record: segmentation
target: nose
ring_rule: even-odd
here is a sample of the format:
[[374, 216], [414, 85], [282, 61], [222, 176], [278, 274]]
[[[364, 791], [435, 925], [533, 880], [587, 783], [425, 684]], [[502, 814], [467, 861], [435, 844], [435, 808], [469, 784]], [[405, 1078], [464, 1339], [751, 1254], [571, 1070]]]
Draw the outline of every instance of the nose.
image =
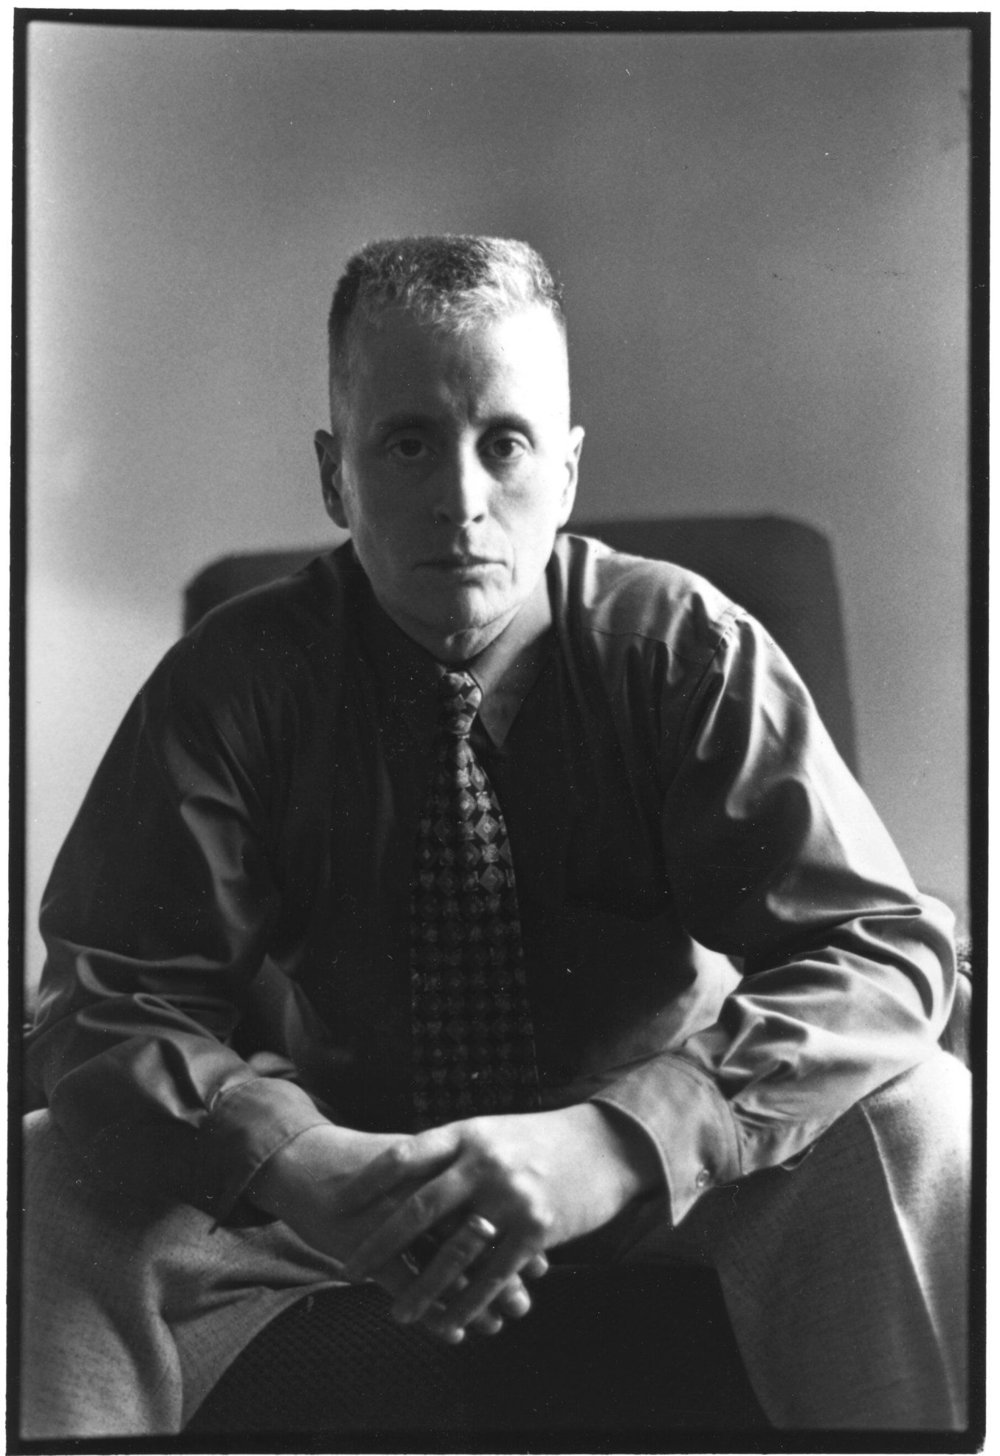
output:
[[483, 521], [487, 514], [491, 477], [474, 449], [466, 450], [458, 449], [445, 461], [437, 475], [434, 502], [434, 515], [439, 522], [462, 528]]

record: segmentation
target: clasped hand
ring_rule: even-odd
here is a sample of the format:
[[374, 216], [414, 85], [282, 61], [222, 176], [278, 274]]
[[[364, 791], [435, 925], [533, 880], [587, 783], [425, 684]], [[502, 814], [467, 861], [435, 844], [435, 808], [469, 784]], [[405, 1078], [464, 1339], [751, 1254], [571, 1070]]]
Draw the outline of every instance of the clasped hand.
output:
[[[493, 1334], [506, 1316], [520, 1317], [531, 1307], [524, 1281], [546, 1271], [545, 1251], [603, 1225], [657, 1179], [655, 1156], [645, 1137], [624, 1118], [597, 1105], [588, 1103], [552, 1112], [473, 1118], [410, 1136], [371, 1135], [335, 1128], [309, 1130], [333, 1135], [327, 1144], [331, 1159], [335, 1140], [340, 1145], [336, 1165], [309, 1157], [309, 1146], [297, 1149], [297, 1165], [309, 1168], [309, 1182], [272, 1178], [254, 1192], [258, 1202], [283, 1216], [308, 1242], [342, 1260], [349, 1279], [373, 1278], [394, 1295], [393, 1315], [403, 1323], [420, 1321], [445, 1340], [459, 1341], [468, 1327]], [[493, 1245], [470, 1233], [468, 1215], [476, 1213], [499, 1231]], [[436, 1249], [419, 1269], [408, 1255], [429, 1236]], [[279, 1181], [284, 1191], [282, 1210], [273, 1206]]]

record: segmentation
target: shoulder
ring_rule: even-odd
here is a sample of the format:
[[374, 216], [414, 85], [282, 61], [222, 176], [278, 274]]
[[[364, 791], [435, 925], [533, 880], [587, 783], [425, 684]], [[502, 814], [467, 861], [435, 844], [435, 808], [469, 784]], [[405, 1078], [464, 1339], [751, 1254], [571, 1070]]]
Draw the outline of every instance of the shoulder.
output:
[[227, 600], [209, 612], [175, 645], [175, 656], [225, 671], [259, 670], [269, 666], [285, 670], [301, 660], [329, 657], [344, 645], [349, 635], [349, 601], [352, 578], [351, 558], [340, 550], [316, 558], [296, 574], [275, 580]]
[[299, 572], [239, 595], [212, 610], [169, 650], [142, 692], [149, 705], [184, 713], [185, 708], [218, 717], [271, 715], [281, 701], [325, 695], [328, 687], [342, 676], [345, 655], [351, 651], [352, 562], [339, 551], [317, 558]]
[[566, 534], [559, 536], [552, 560], [557, 615], [599, 643], [603, 639], [646, 644], [692, 664], [706, 665], [737, 624], [747, 619], [744, 611], [704, 578], [676, 564], [617, 552], [598, 540]]

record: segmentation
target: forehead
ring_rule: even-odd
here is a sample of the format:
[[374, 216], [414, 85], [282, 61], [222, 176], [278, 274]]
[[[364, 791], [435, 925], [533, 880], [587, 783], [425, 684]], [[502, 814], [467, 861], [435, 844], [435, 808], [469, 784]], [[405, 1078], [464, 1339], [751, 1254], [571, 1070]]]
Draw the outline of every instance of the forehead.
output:
[[362, 324], [353, 340], [348, 407], [352, 416], [404, 411], [417, 415], [460, 412], [474, 416], [486, 412], [517, 409], [535, 414], [568, 411], [568, 368], [564, 333], [552, 314], [540, 306], [497, 317], [464, 321], [460, 327], [433, 325], [402, 311], [383, 314], [374, 324]]

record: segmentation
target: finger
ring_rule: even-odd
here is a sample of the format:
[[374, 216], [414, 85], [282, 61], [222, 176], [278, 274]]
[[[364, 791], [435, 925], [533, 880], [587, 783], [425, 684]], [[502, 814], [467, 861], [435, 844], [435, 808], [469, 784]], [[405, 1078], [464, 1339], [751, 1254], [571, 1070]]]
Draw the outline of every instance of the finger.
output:
[[532, 1308], [532, 1296], [520, 1278], [515, 1277], [507, 1283], [490, 1306], [489, 1312], [499, 1314], [508, 1319], [522, 1319]]
[[469, 1331], [481, 1336], [494, 1337], [504, 1329], [506, 1321], [496, 1311], [496, 1306], [492, 1306], [486, 1311], [468, 1322], [466, 1326], [460, 1327], [455, 1324], [446, 1308], [439, 1302], [435, 1302], [425, 1316], [419, 1321], [420, 1327], [427, 1330], [438, 1338], [450, 1343], [457, 1343]]
[[[425, 1268], [445, 1239], [453, 1234], [461, 1226], [462, 1218], [458, 1215], [453, 1215], [448, 1218], [441, 1220], [432, 1233], [424, 1235], [399, 1257], [402, 1263], [411, 1275], [417, 1275]], [[516, 1302], [520, 1301], [522, 1291], [527, 1293], [521, 1281], [526, 1279], [537, 1280], [549, 1272], [550, 1264], [544, 1252], [539, 1252], [531, 1257], [520, 1269], [520, 1277], [515, 1276], [497, 1299], [498, 1309], [504, 1304], [508, 1291], [515, 1295]], [[464, 1279], [456, 1283], [456, 1290], [467, 1287], [468, 1281]], [[408, 1280], [401, 1281], [407, 1285], [412, 1281]], [[381, 1270], [375, 1277], [381, 1279]]]
[[[444, 1304], [440, 1301], [435, 1301], [419, 1322], [423, 1328], [436, 1337], [452, 1344], [460, 1342], [465, 1336], [466, 1329], [482, 1336], [492, 1337], [500, 1333], [504, 1327], [505, 1321], [496, 1307], [492, 1307], [470, 1321], [465, 1329], [457, 1327], [451, 1319]], [[453, 1287], [457, 1292], [464, 1288], [468, 1282], [461, 1276]]]
[[[526, 1246], [522, 1238], [510, 1238], [503, 1243], [468, 1275], [468, 1286], [447, 1304], [447, 1318], [454, 1328], [464, 1328], [487, 1308], [496, 1301], [517, 1271], [534, 1257], [535, 1251]], [[526, 1313], [530, 1305], [530, 1297], [525, 1288], [524, 1295], [528, 1303], [521, 1313]]]
[[[502, 1331], [508, 1318], [521, 1318], [531, 1307], [530, 1295], [516, 1276], [489, 1309], [471, 1320], [464, 1329], [456, 1326], [443, 1301], [436, 1301], [419, 1322], [421, 1327], [437, 1338], [451, 1344], [459, 1343], [464, 1337], [466, 1329], [482, 1336], [493, 1337]], [[412, 1273], [398, 1262], [379, 1271], [375, 1278], [392, 1296], [400, 1296], [412, 1279]], [[459, 1278], [453, 1287], [456, 1294], [467, 1287], [467, 1279]]]
[[[468, 1323], [467, 1329], [478, 1335], [492, 1337], [500, 1333], [505, 1325], [505, 1320], [499, 1310], [499, 1303], [495, 1304]], [[442, 1301], [438, 1301], [431, 1308], [437, 1334], [443, 1331], [450, 1334], [454, 1328], [446, 1307]], [[456, 1292], [465, 1287], [467, 1281], [460, 1278], [455, 1287]]]
[[[502, 1296], [484, 1314], [469, 1322], [468, 1328], [481, 1335], [494, 1336], [503, 1329], [506, 1315], [519, 1319], [521, 1313], [522, 1294], [530, 1308], [530, 1299], [519, 1278], [515, 1277], [505, 1289]], [[378, 1270], [373, 1277], [395, 1299], [404, 1294], [420, 1271], [419, 1266], [404, 1255]], [[420, 1323], [432, 1333], [453, 1343], [455, 1331], [448, 1319], [444, 1302], [434, 1304]], [[461, 1276], [452, 1288], [456, 1294], [466, 1288], [468, 1281]]]
[[462, 1178], [449, 1177], [447, 1173], [426, 1183], [389, 1211], [374, 1230], [363, 1239], [345, 1262], [345, 1276], [353, 1281], [363, 1279], [398, 1255], [402, 1254], [419, 1238], [457, 1208], [468, 1197]]
[[550, 1265], [548, 1260], [544, 1253], [538, 1252], [519, 1270], [522, 1278], [538, 1279], [542, 1277], [549, 1271]]
[[392, 1313], [400, 1323], [409, 1323], [422, 1318], [431, 1304], [453, 1289], [456, 1283], [476, 1261], [492, 1248], [497, 1232], [494, 1226], [479, 1215], [473, 1214], [466, 1218], [439, 1248], [426, 1267], [394, 1305]]
[[420, 1273], [418, 1266], [404, 1255], [390, 1261], [381, 1268], [375, 1271], [370, 1277], [395, 1298], [401, 1297]]

